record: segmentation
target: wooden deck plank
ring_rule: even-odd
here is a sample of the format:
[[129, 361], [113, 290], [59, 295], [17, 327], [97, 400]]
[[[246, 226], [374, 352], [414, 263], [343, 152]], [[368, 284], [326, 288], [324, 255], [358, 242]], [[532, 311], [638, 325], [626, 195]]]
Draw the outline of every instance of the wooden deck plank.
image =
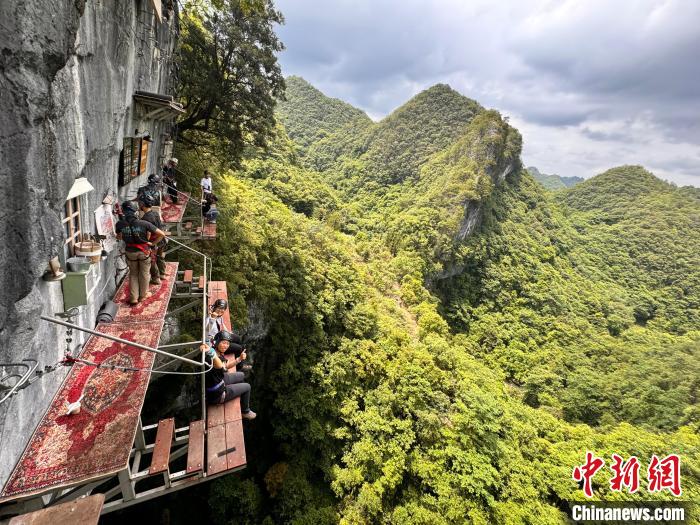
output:
[[186, 283], [192, 283], [193, 277], [193, 270], [186, 270], [184, 273], [183, 281]]
[[208, 223], [204, 225], [202, 233], [204, 238], [215, 238], [216, 236], [216, 230], [217, 232], [216, 224]]
[[104, 494], [96, 494], [91, 496], [56, 505], [36, 511], [14, 517], [9, 521], [9, 525], [97, 525], [104, 502]]
[[224, 408], [225, 422], [228, 423], [242, 419], [240, 405], [240, 398], [237, 397], [223, 404]]
[[225, 422], [224, 405], [208, 405], [207, 410], [207, 428], [211, 428], [219, 425], [223, 425]]
[[168, 468], [171, 446], [173, 438], [175, 425], [174, 418], [170, 418], [159, 421], [154, 450], [152, 456], [151, 465], [149, 469], [149, 475], [165, 472]]
[[226, 440], [226, 448], [227, 452], [226, 456], [227, 466], [228, 470], [239, 467], [246, 464], [246, 457], [244, 441], [242, 418], [238, 420], [227, 422], [225, 426]]
[[225, 425], [220, 424], [209, 428], [207, 434], [207, 475], [213, 475], [228, 469], [227, 458], [225, 452], [226, 448]]
[[188, 474], [201, 471], [204, 467], [204, 422], [200, 420], [189, 423], [189, 438], [187, 460], [187, 468], [186, 470]]

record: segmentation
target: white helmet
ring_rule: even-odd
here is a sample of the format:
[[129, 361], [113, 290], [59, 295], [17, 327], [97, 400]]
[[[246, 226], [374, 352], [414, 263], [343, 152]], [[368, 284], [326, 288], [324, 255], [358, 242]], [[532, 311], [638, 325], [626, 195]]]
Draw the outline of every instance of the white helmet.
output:
[[176, 164], [178, 164], [178, 159], [176, 158], [171, 158], [171, 163]]

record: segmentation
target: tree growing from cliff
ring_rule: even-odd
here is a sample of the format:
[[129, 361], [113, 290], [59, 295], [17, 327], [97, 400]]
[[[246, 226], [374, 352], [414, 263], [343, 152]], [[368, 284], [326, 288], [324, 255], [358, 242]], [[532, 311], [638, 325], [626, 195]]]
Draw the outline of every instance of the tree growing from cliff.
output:
[[193, 2], [186, 5], [183, 13], [180, 46], [179, 94], [186, 113], [178, 125], [182, 141], [192, 144], [216, 142], [223, 146], [233, 164], [237, 163], [245, 147], [250, 145], [263, 147], [273, 131], [275, 100], [284, 94], [284, 80], [275, 54], [285, 48], [275, 34], [273, 24], [283, 24], [283, 17], [270, 0], [214, 0], [205, 2]]

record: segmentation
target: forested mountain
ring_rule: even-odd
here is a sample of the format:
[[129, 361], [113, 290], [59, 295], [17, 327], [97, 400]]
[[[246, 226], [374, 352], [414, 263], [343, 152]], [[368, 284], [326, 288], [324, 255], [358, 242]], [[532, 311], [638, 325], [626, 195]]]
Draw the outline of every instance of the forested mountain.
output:
[[285, 125], [288, 135], [299, 147], [304, 152], [310, 144], [314, 143], [346, 126], [354, 125], [360, 128], [371, 125], [371, 120], [364, 112], [340, 100], [327, 97], [301, 77], [291, 76], [286, 79], [286, 86], [285, 99], [279, 101], [277, 108], [278, 114]]
[[536, 167], [528, 167], [527, 170], [533, 178], [547, 189], [553, 191], [572, 187], [584, 180], [583, 178], [574, 176], [566, 177], [560, 176], [555, 174], [549, 175], [541, 173]]
[[[643, 475], [651, 455], [681, 454], [683, 499], [700, 500], [700, 425], [697, 398], [700, 375], [700, 236], [700, 200], [691, 188], [673, 188], [639, 167], [621, 166], [554, 195], [544, 190], [520, 164], [521, 135], [498, 114], [440, 84], [424, 91], [377, 124], [360, 112], [328, 99], [300, 79], [289, 79], [287, 100], [279, 108], [279, 126], [270, 151], [249, 156], [238, 171], [220, 162], [215, 183], [221, 198], [220, 239], [213, 257], [215, 277], [227, 280], [237, 319], [254, 357], [253, 403], [260, 415], [246, 437], [250, 464], [242, 477], [230, 476], [214, 483], [210, 501], [212, 521], [240, 523], [351, 524], [372, 523], [566, 523], [566, 502], [585, 499], [570, 474], [589, 450], [609, 461], [612, 453], [640, 458]], [[597, 499], [669, 499], [669, 494], [611, 492], [607, 471], [593, 480]], [[181, 152], [186, 171], [197, 172], [221, 159], [213, 149], [210, 156]], [[323, 116], [309, 118], [304, 107]]]

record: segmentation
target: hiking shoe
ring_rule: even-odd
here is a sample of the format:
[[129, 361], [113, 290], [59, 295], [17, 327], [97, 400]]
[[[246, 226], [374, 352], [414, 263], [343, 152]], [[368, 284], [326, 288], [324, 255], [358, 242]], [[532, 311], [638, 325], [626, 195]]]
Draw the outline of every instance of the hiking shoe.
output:
[[246, 419], [251, 420], [256, 418], [256, 413], [251, 410], [247, 411], [249, 412], [243, 412], [241, 415], [243, 419]]

